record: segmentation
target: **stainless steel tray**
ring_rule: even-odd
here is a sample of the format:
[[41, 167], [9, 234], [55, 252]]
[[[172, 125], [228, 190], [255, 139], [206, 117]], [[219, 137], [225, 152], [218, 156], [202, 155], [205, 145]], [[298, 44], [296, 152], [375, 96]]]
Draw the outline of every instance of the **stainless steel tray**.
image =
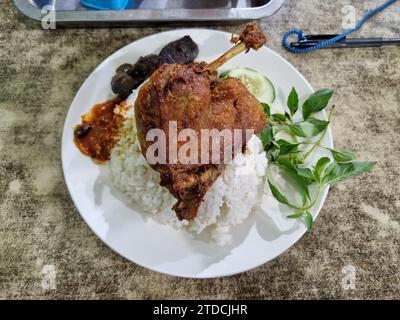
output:
[[129, 4], [126, 10], [113, 10], [101, 11], [91, 10], [81, 5], [79, 0], [13, 0], [16, 7], [25, 15], [37, 21], [41, 20], [45, 13], [42, 13], [42, 8], [47, 5], [51, 5], [56, 11], [56, 21], [57, 25], [82, 25], [86, 26], [107, 25], [122, 25], [131, 26], [135, 24], [166, 22], [183, 22], [187, 21], [196, 22], [212, 21], [219, 22], [239, 22], [250, 20], [259, 19], [273, 15], [281, 7], [285, 0], [168, 0], [130, 0]]

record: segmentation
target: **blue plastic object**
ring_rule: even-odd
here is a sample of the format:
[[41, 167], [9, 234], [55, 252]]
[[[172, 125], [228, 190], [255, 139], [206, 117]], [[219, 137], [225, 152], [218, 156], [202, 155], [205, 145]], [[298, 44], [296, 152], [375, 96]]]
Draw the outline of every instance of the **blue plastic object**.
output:
[[307, 53], [315, 51], [332, 44], [345, 38], [349, 35], [358, 30], [359, 30], [366, 21], [376, 14], [380, 12], [396, 2], [398, 0], [387, 0], [381, 5], [367, 13], [357, 24], [354, 29], [349, 29], [342, 33], [328, 40], [323, 41], [316, 45], [308, 48], [304, 48], [300, 49], [292, 47], [291, 46], [288, 40], [289, 37], [293, 35], [297, 36], [297, 41], [304, 40], [304, 30], [294, 29], [290, 30], [285, 33], [282, 39], [282, 44], [284, 48], [288, 51], [292, 53]]
[[125, 9], [129, 1], [130, 0], [81, 0], [81, 3], [86, 6], [92, 8], [102, 10], [118, 10]]

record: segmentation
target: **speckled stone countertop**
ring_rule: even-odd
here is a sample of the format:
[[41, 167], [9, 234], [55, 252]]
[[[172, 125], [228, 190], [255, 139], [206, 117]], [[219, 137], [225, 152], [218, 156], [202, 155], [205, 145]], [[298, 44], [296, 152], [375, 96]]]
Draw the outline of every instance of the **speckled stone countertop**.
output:
[[[164, 30], [169, 27], [110, 29], [61, 29], [45, 31], [22, 16], [8, 0], [0, 0], [0, 298], [235, 298], [343, 298], [400, 299], [400, 46], [374, 49], [325, 50], [306, 55], [295, 55], [285, 52], [280, 45], [281, 35], [290, 28], [302, 28], [311, 33], [335, 33], [342, 30], [343, 8], [349, 1], [288, 0], [282, 9], [273, 17], [260, 21], [270, 39], [269, 46], [297, 67], [315, 88], [334, 88], [336, 93], [333, 99], [338, 110], [333, 119], [334, 146], [354, 149], [362, 159], [374, 159], [379, 162], [373, 172], [332, 188], [325, 205], [311, 233], [306, 234], [297, 244], [276, 259], [252, 271], [231, 277], [209, 280], [182, 279], [163, 275], [144, 269], [126, 260], [107, 247], [91, 232], [74, 207], [63, 180], [60, 157], [61, 132], [68, 108], [76, 92], [85, 79], [99, 63], [117, 49], [139, 38]], [[400, 37], [400, 1], [366, 24], [357, 36]], [[354, 266], [356, 273], [355, 289], [347, 289], [341, 285], [347, 265]], [[371, 9], [383, 1], [359, 1], [352, 1], [359, 20], [367, 9]], [[46, 284], [46, 275], [56, 273], [56, 286]], [[232, 33], [240, 27], [230, 25], [215, 27]]]

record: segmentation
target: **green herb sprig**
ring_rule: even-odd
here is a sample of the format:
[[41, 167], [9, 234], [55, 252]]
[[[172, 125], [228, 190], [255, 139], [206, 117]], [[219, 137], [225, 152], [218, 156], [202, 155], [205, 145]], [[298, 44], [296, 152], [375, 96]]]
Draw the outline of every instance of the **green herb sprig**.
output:
[[[377, 162], [371, 161], [357, 161], [355, 153], [349, 150], [341, 149], [336, 150], [324, 147], [321, 144], [328, 130], [332, 115], [335, 110], [334, 106], [330, 108], [328, 120], [323, 120], [313, 117], [314, 114], [326, 108], [334, 92], [329, 89], [322, 89], [309, 96], [302, 105], [302, 120], [296, 122], [292, 119], [299, 113], [299, 99], [296, 91], [293, 87], [287, 99], [288, 112], [271, 114], [269, 104], [261, 103], [269, 123], [259, 135], [270, 163], [267, 175], [267, 180], [272, 194], [276, 200], [294, 210], [287, 218], [303, 220], [309, 231], [313, 226], [313, 218], [310, 210], [314, 207], [318, 200], [324, 187], [354, 177], [371, 170]], [[293, 203], [274, 181], [271, 172], [272, 166], [277, 166], [286, 177], [290, 177], [290, 181], [302, 196], [302, 204]], [[307, 159], [319, 148], [330, 151], [331, 157], [322, 157], [313, 165], [308, 164]], [[289, 137], [284, 139], [277, 136], [282, 133]], [[310, 188], [315, 190], [315, 195], [311, 196]]]

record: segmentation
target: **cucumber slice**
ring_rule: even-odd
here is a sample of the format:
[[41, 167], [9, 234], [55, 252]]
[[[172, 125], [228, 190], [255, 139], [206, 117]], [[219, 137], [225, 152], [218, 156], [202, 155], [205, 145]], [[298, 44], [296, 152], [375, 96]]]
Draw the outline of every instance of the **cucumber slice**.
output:
[[275, 90], [273, 85], [269, 79], [257, 71], [249, 68], [237, 68], [221, 73], [220, 78], [234, 77], [240, 79], [250, 92], [261, 102], [267, 103], [271, 104], [275, 99]]

